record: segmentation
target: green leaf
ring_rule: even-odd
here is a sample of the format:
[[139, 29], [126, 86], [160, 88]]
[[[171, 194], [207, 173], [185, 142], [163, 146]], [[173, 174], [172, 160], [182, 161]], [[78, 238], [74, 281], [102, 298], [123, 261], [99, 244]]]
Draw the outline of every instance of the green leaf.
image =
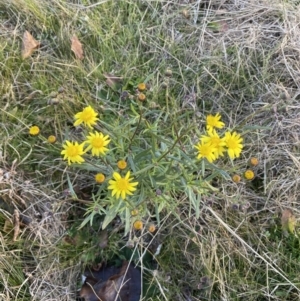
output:
[[105, 229], [116, 216], [118, 212], [115, 210], [109, 210], [106, 215], [103, 222], [102, 227], [102, 229]]
[[118, 201], [110, 207], [106, 212], [106, 216], [105, 217], [102, 225], [102, 229], [105, 229], [110, 223], [117, 215], [117, 214], [121, 212], [119, 210], [121, 206], [123, 203], [123, 201]]
[[86, 224], [90, 222], [91, 227], [92, 225], [94, 216], [96, 212], [94, 211], [90, 213], [83, 221], [80, 225], [78, 229], [82, 229]]
[[73, 188], [73, 186], [70, 179], [69, 175], [67, 173], [67, 180], [69, 188], [70, 193], [71, 193], [73, 199], [77, 200], [78, 198]]
[[188, 187], [187, 185], [186, 190], [189, 200], [191, 203], [194, 209], [196, 214], [196, 218], [199, 218], [200, 214], [200, 203], [201, 199], [200, 194], [201, 196], [200, 191], [196, 191], [198, 192], [197, 195], [194, 193], [194, 189], [197, 189], [189, 186]]

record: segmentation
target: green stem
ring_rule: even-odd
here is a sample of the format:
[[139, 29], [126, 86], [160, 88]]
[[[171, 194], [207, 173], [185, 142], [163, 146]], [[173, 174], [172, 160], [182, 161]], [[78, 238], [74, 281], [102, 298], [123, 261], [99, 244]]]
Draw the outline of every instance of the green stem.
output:
[[186, 132], [186, 133], [182, 134], [184, 135], [178, 136], [177, 137], [177, 138], [171, 147], [159, 158], [158, 157], [157, 164], [160, 161], [170, 153], [174, 148], [182, 137], [190, 130], [188, 128]]
[[138, 123], [132, 137], [131, 137], [128, 148], [129, 150], [131, 147], [131, 145], [136, 134], [139, 127], [141, 123], [142, 117], [142, 111], [140, 111], [140, 114]]

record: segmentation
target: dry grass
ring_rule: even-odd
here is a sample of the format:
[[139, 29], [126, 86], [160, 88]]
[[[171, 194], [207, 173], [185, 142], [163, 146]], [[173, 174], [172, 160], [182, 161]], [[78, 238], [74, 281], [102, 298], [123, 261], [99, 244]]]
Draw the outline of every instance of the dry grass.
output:
[[[95, 4], [90, 1], [36, 1], [4, 0], [0, 5], [1, 108], [0, 112], [1, 132], [0, 229], [0, 300], [75, 300], [80, 283], [80, 274], [93, 252], [102, 258], [109, 260], [122, 253], [128, 238], [112, 231], [107, 249], [97, 251], [99, 243], [92, 234], [81, 240], [74, 233], [83, 218], [83, 204], [72, 199], [66, 191], [73, 187], [84, 194], [92, 185], [93, 173], [67, 171], [59, 158], [60, 146], [48, 146], [41, 136], [38, 141], [27, 135], [28, 126], [37, 122], [47, 128], [46, 135], [54, 133], [62, 142], [71, 116], [84, 104], [90, 103], [122, 115], [123, 103], [111, 104], [112, 93], [106, 87], [103, 72], [109, 72], [124, 76], [128, 83], [132, 78], [138, 82], [147, 79], [152, 88], [152, 105], [164, 106], [165, 97], [161, 90], [165, 69], [170, 68], [173, 73], [168, 89], [170, 103], [173, 107], [165, 118], [166, 123], [185, 122], [193, 125], [195, 130], [188, 138], [195, 143], [207, 112], [221, 112], [226, 125], [244, 133], [245, 147], [242, 157], [231, 165], [227, 162], [217, 163], [228, 175], [246, 170], [249, 158], [254, 156], [259, 159], [255, 181], [236, 183], [219, 176], [211, 182], [217, 189], [211, 196], [201, 198], [200, 215], [198, 219], [186, 197], [178, 197], [178, 207], [162, 217], [162, 222], [155, 239], [162, 242], [162, 249], [151, 268], [140, 263], [147, 273], [149, 295], [144, 300], [299, 300], [300, 292], [299, 263], [299, 235], [283, 235], [280, 223], [281, 211], [287, 208], [292, 209], [296, 218], [300, 218], [300, 154], [299, 55], [300, 51], [299, 32], [300, 13], [297, 1], [133, 1], [103, 1]], [[42, 48], [27, 61], [20, 58], [21, 37], [25, 28], [42, 41]], [[23, 226], [17, 240], [13, 241], [13, 211], [16, 207], [33, 221], [28, 226]], [[74, 60], [68, 42], [74, 31], [83, 43], [86, 57], [82, 63]], [[136, 238], [137, 258], [143, 253], [144, 241], [150, 240], [145, 232]], [[59, 106], [50, 105], [60, 87], [64, 88], [63, 97], [58, 96]], [[66, 234], [77, 238], [76, 246], [65, 243]], [[72, 185], [65, 180], [67, 173], [72, 180]]]

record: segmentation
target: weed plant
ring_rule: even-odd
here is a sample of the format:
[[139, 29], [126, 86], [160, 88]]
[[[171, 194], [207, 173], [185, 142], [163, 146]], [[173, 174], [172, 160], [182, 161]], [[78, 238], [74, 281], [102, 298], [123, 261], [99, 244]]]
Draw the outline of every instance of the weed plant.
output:
[[[144, 274], [144, 300], [299, 300], [299, 234], [297, 221], [299, 214], [299, 105], [298, 38], [299, 11], [296, 1], [266, 1], [248, 2], [226, 1], [71, 1], [3, 0], [0, 4], [1, 105], [0, 110], [1, 133], [0, 200], [0, 300], [75, 300], [84, 266], [106, 261], [119, 266], [125, 258], [137, 264]], [[26, 29], [41, 45], [27, 59], [21, 58], [22, 38]], [[71, 38], [75, 33], [83, 46], [84, 58], [79, 61], [71, 50]], [[21, 213], [21, 226], [16, 228], [15, 210]], [[285, 209], [291, 211], [284, 228], [282, 214]]]

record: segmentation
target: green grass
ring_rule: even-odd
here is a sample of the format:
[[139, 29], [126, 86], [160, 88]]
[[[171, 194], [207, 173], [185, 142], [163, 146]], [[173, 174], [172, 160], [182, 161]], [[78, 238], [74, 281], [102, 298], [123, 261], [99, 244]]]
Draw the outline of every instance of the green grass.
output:
[[[117, 264], [126, 259], [131, 259], [144, 269], [145, 282], [143, 300], [298, 300], [300, 291], [299, 276], [299, 239], [297, 234], [283, 234], [280, 220], [281, 212], [287, 208], [292, 209], [297, 220], [299, 216], [299, 116], [298, 34], [299, 12], [292, 1], [245, 3], [240, 7], [233, 2], [171, 1], [69, 1], [5, 0], [0, 3], [0, 57], [1, 65], [0, 102], [1, 163], [0, 182], [0, 300], [74, 300], [81, 285], [80, 276], [85, 266], [103, 260]], [[111, 136], [111, 150], [103, 160], [87, 156], [84, 165], [67, 167], [60, 154], [64, 140], [83, 140], [85, 129], [73, 128], [74, 114], [89, 104], [100, 114], [98, 129]], [[219, 112], [227, 128], [243, 134], [244, 148], [241, 157], [232, 162], [226, 157], [211, 164], [197, 160], [194, 145], [204, 132], [206, 115]], [[95, 185], [94, 178], [95, 172], [104, 172], [109, 181], [118, 159], [127, 159], [128, 168], [139, 182], [138, 191], [116, 209], [118, 203], [106, 194], [106, 185]], [[230, 176], [245, 172], [250, 157], [258, 157], [260, 163], [255, 169], [257, 176], [253, 182], [232, 183]], [[21, 59], [22, 36], [26, 29], [42, 44], [28, 59]], [[13, 212], [15, 208], [32, 219], [30, 226], [22, 226], [17, 241], [13, 241]], [[69, 41], [74, 33], [83, 45], [85, 59], [76, 61]], [[129, 212], [136, 207], [145, 226], [141, 233], [131, 228], [134, 219]], [[146, 102], [137, 102], [136, 87], [141, 82], [147, 83]], [[27, 132], [32, 125], [40, 126], [41, 134], [33, 138]], [[101, 226], [110, 219], [97, 213], [102, 210], [115, 217], [103, 231]], [[107, 74], [123, 78], [113, 85], [107, 83]], [[153, 257], [154, 243], [162, 244], [160, 255]], [[154, 223], [158, 229], [154, 236], [147, 231], [149, 223]], [[47, 142], [48, 135], [56, 135], [57, 141], [54, 145]], [[130, 93], [128, 99], [122, 99], [123, 91]], [[94, 220], [90, 226], [91, 212]], [[84, 220], [88, 223], [80, 228]]]

